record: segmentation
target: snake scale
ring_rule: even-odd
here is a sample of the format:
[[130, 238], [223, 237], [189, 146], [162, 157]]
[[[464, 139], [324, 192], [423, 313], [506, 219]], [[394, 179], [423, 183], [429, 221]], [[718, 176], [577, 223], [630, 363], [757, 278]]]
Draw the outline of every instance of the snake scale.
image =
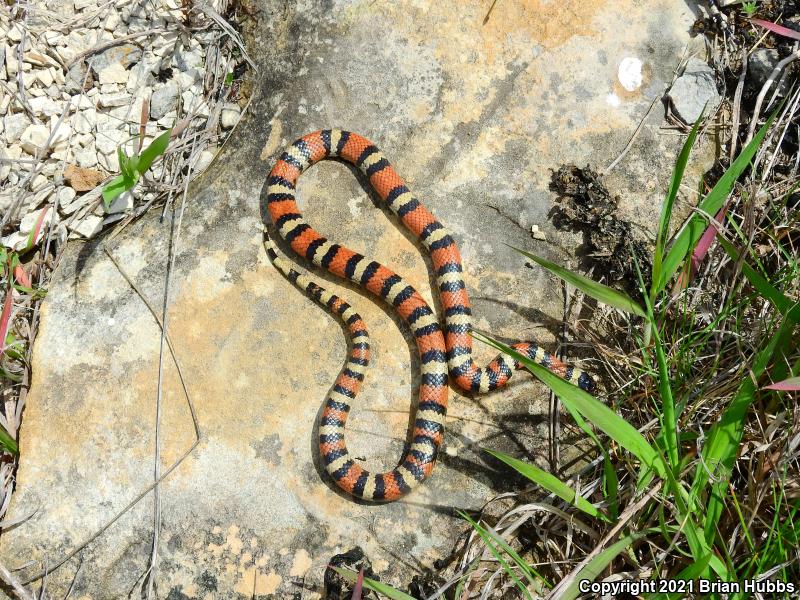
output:
[[[472, 360], [471, 310], [463, 276], [462, 259], [452, 235], [411, 192], [381, 152], [369, 140], [355, 133], [333, 129], [314, 132], [292, 143], [275, 163], [268, 177], [267, 207], [274, 226], [296, 254], [340, 277], [358, 284], [389, 304], [412, 330], [421, 361], [421, 382], [411, 440], [398, 466], [386, 473], [370, 474], [349, 455], [345, 441], [345, 424], [353, 402], [363, 382], [370, 356], [370, 341], [364, 321], [345, 301], [319, 286], [278, 255], [268, 233], [264, 238], [269, 259], [297, 286], [318, 303], [326, 307], [344, 323], [350, 339], [348, 360], [325, 401], [319, 428], [320, 455], [328, 473], [343, 490], [356, 497], [371, 501], [394, 501], [409, 492], [431, 473], [444, 433], [449, 375], [460, 388], [477, 394], [504, 386], [519, 363], [501, 354], [481, 370]], [[296, 186], [299, 176], [314, 163], [329, 158], [339, 158], [360, 168], [387, 207], [417, 237], [430, 254], [444, 314], [445, 328], [422, 296], [401, 277], [383, 265], [323, 237], [305, 221], [296, 203]], [[579, 387], [590, 390], [594, 383], [586, 373], [566, 365], [533, 343], [518, 343], [512, 347]]]

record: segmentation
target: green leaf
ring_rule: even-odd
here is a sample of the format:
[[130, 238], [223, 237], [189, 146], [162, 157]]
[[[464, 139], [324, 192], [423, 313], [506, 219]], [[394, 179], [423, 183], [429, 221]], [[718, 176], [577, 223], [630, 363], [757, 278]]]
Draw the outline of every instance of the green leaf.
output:
[[703, 118], [704, 108], [694, 125], [678, 156], [664, 203], [661, 212], [658, 229], [652, 271], [651, 298], [655, 298], [657, 291], [655, 283], [660, 280], [662, 265], [664, 245], [668, 235], [672, 212], [679, 188], [683, 178], [688, 161], [698, 133], [699, 126]]
[[516, 251], [540, 265], [593, 298], [605, 304], [639, 316], [644, 317], [646, 312], [632, 299], [624, 293], [620, 292], [579, 274], [575, 273], [542, 258], [515, 247], [511, 246]]
[[[365, 577], [363, 581], [364, 587], [368, 588], [393, 600], [417, 600], [405, 593], [380, 582]], [[338, 574], [348, 580], [355, 583], [357, 580], [357, 573], [337, 567], [332, 567]]]
[[4, 427], [0, 426], [0, 446], [4, 447], [6, 450], [12, 454], [17, 455], [19, 454], [19, 448], [17, 443], [6, 430]]
[[[777, 110], [768, 119], [751, 141], [743, 150], [709, 193], [700, 203], [698, 207], [702, 213], [713, 215], [717, 214], [740, 176], [749, 165], [777, 114]], [[654, 283], [653, 289], [656, 293], [663, 290], [670, 278], [684, 262], [687, 256], [701, 238], [706, 228], [706, 220], [702, 214], [695, 213], [677, 235], [664, 261], [659, 281]]]
[[579, 495], [570, 487], [553, 475], [533, 465], [510, 456], [498, 451], [484, 449], [486, 452], [505, 463], [527, 478], [590, 516], [609, 522], [608, 518], [586, 499]]
[[634, 533], [626, 536], [613, 544], [601, 552], [588, 563], [576, 574], [574, 579], [570, 585], [562, 593], [558, 595], [559, 600], [573, 600], [581, 594], [579, 587], [581, 580], [594, 581], [618, 555], [628, 548], [633, 542], [643, 537], [643, 534], [638, 534]]
[[166, 151], [170, 140], [172, 129], [169, 129], [158, 137], [145, 149], [141, 152], [136, 169], [139, 174], [144, 174], [150, 167], [155, 160]]
[[473, 337], [497, 349], [518, 361], [552, 390], [564, 403], [579, 413], [645, 464], [654, 470], [663, 479], [666, 474], [666, 465], [659, 454], [634, 427], [604, 404], [583, 390], [559, 377], [512, 348], [476, 332], [472, 332]]
[[125, 177], [124, 175], [119, 175], [107, 183], [102, 190], [102, 195], [105, 207], [108, 208], [115, 199], [124, 192], [130, 189], [135, 185], [135, 181]]

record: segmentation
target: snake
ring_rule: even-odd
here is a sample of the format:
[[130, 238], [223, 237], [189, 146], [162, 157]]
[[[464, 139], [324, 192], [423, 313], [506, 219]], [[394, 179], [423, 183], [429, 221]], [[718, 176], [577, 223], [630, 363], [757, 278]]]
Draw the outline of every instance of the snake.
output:
[[[298, 256], [370, 292], [389, 305], [411, 330], [419, 354], [421, 369], [418, 401], [410, 436], [399, 464], [389, 472], [373, 473], [365, 469], [349, 454], [345, 440], [345, 425], [355, 399], [361, 389], [370, 359], [370, 339], [364, 319], [345, 300], [321, 287], [280, 255], [267, 227], [263, 239], [268, 258], [292, 283], [341, 321], [349, 339], [348, 359], [325, 400], [319, 423], [319, 455], [327, 473], [341, 489], [356, 498], [374, 502], [393, 502], [411, 491], [430, 475], [444, 437], [449, 378], [464, 391], [478, 394], [504, 387], [520, 364], [502, 353], [482, 369], [472, 359], [472, 315], [460, 254], [452, 233], [416, 198], [379, 149], [362, 135], [334, 128], [312, 132], [289, 145], [276, 161], [267, 179], [266, 207], [275, 230]], [[444, 327], [418, 290], [389, 268], [319, 234], [304, 218], [296, 202], [297, 182], [301, 174], [313, 164], [326, 159], [339, 159], [359, 168], [383, 203], [420, 242], [430, 256], [443, 313]], [[565, 364], [533, 342], [520, 342], [510, 347], [584, 390], [591, 391], [595, 382], [586, 372]]]

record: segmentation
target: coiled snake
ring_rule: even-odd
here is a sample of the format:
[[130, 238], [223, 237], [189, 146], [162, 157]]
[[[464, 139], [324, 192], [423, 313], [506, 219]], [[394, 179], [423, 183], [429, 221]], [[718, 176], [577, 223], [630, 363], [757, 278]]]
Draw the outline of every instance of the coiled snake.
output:
[[[472, 360], [471, 309], [462, 273], [461, 257], [451, 234], [412, 194], [381, 152], [368, 140], [358, 134], [332, 129], [311, 133], [291, 144], [274, 165], [268, 180], [267, 207], [275, 227], [296, 253], [342, 278], [352, 281], [376, 295], [393, 307], [413, 332], [421, 361], [421, 382], [411, 442], [398, 466], [386, 473], [374, 474], [365, 470], [350, 457], [345, 442], [345, 424], [352, 404], [363, 382], [370, 355], [369, 337], [364, 321], [345, 301], [320, 287], [276, 254], [274, 245], [267, 234], [265, 242], [270, 259], [292, 282], [343, 321], [349, 334], [351, 345], [347, 362], [326, 400], [319, 428], [320, 455], [327, 471], [340, 487], [353, 496], [372, 501], [393, 501], [406, 494], [430, 474], [443, 439], [447, 400], [448, 372], [458, 386], [469, 392], [486, 392], [505, 385], [519, 363], [501, 354], [482, 370]], [[386, 205], [428, 250], [435, 272], [445, 323], [444, 331], [435, 314], [418, 292], [398, 275], [384, 266], [323, 237], [305, 221], [295, 201], [296, 182], [303, 171], [313, 164], [327, 158], [339, 158], [360, 168]], [[562, 362], [532, 343], [519, 343], [512, 347], [583, 389], [591, 389], [593, 382], [587, 374]]]

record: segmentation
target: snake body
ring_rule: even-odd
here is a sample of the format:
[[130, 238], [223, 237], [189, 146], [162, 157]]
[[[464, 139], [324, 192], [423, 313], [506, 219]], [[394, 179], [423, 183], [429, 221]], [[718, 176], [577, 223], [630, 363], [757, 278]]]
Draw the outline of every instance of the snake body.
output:
[[[344, 323], [351, 340], [347, 362], [326, 399], [319, 427], [320, 456], [328, 473], [343, 490], [356, 497], [372, 501], [394, 501], [409, 492], [430, 474], [443, 439], [447, 402], [448, 372], [459, 387], [470, 392], [485, 392], [504, 386], [519, 363], [501, 354], [481, 370], [472, 360], [471, 313], [460, 254], [451, 234], [411, 192], [381, 152], [369, 140], [355, 133], [333, 129], [314, 132], [292, 143], [279, 158], [269, 174], [266, 202], [273, 224], [295, 253], [341, 278], [352, 281], [388, 303], [412, 330], [421, 361], [421, 384], [411, 440], [398, 466], [388, 472], [375, 474], [365, 470], [349, 455], [345, 441], [345, 424], [353, 402], [363, 382], [370, 355], [369, 337], [364, 321], [344, 300], [320, 287], [278, 255], [273, 242], [266, 236], [267, 253], [274, 264], [296, 285], [318, 303], [325, 306]], [[420, 241], [429, 252], [444, 313], [444, 330], [431, 307], [413, 287], [390, 269], [320, 235], [304, 219], [296, 203], [296, 186], [299, 176], [315, 162], [334, 157], [353, 164], [362, 171], [387, 207]], [[513, 348], [583, 389], [592, 389], [593, 381], [586, 373], [566, 365], [533, 343], [516, 343]]]

